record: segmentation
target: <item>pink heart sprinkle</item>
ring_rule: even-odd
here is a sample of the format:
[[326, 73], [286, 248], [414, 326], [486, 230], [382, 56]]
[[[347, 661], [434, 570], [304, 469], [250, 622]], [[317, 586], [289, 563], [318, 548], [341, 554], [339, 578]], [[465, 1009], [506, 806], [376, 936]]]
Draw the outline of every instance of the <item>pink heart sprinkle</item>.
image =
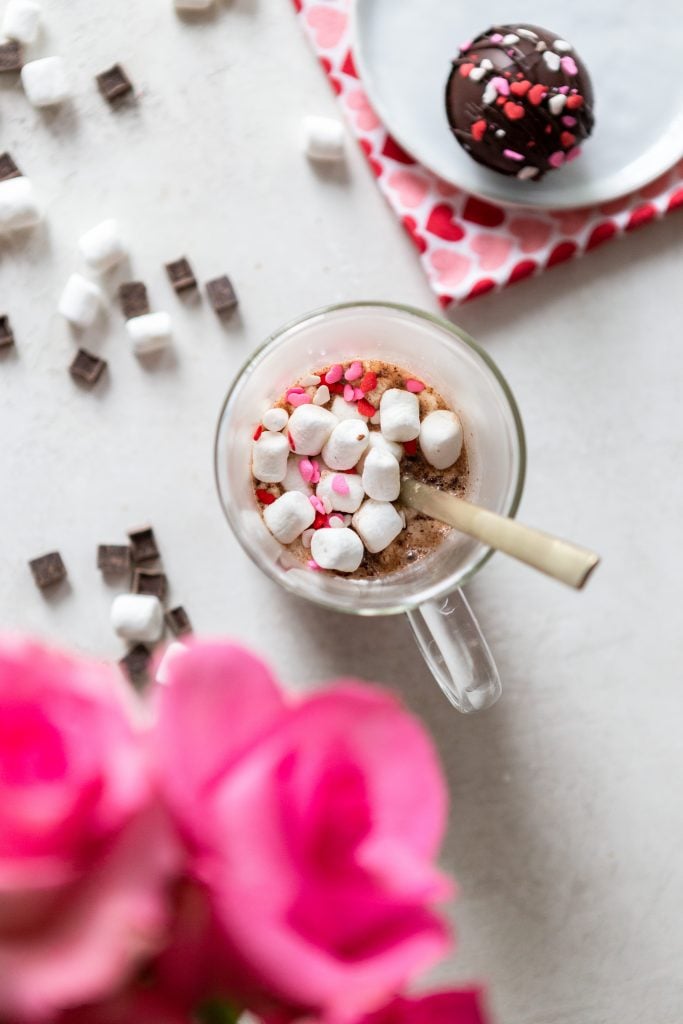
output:
[[307, 563], [308, 568], [315, 571], [320, 571], [321, 567], [312, 559], [310, 559]]
[[561, 151], [557, 151], [548, 158], [548, 162], [551, 167], [555, 168], [559, 168], [563, 164], [565, 160], [565, 153]]
[[321, 514], [321, 515], [325, 515], [325, 509], [323, 503], [316, 495], [312, 495], [309, 497], [309, 501], [315, 510]]
[[319, 463], [315, 460], [311, 460], [311, 464], [313, 472], [311, 478], [311, 484], [317, 484], [320, 480], [320, 472]]
[[573, 58], [567, 55], [561, 58], [560, 64], [563, 71], [570, 76], [574, 76], [578, 74], [578, 68]]
[[364, 393], [362, 389], [358, 387], [354, 388], [354, 401], [361, 401], [364, 397]]
[[349, 486], [347, 481], [343, 475], [337, 474], [333, 477], [332, 484], [332, 490], [339, 495], [349, 495]]
[[490, 36], [490, 42], [494, 43], [495, 44], [502, 42], [503, 38], [502, 34], [496, 33]]
[[582, 151], [580, 146], [575, 146], [566, 153], [566, 161], [570, 162], [574, 160], [580, 156]]
[[491, 80], [491, 84], [497, 91], [499, 95], [508, 96], [510, 92], [509, 82], [504, 78], [500, 76], [496, 76]]
[[341, 364], [336, 364], [330, 368], [325, 375], [324, 379], [327, 384], [334, 384], [341, 380], [343, 373], [343, 368]]
[[344, 400], [348, 403], [353, 402], [355, 390], [352, 385], [346, 384], [344, 387], [343, 396]]
[[563, 124], [568, 127], [572, 127], [577, 124], [577, 119], [570, 115], [566, 115], [561, 118]]
[[358, 361], [354, 361], [349, 367], [344, 375], [346, 380], [350, 382], [357, 380], [363, 376], [363, 369], [362, 364]]
[[561, 86], [558, 91], [563, 94], [568, 94], [570, 90], [568, 86], [564, 85], [566, 86]]
[[418, 380], [414, 379], [408, 379], [405, 383], [406, 390], [412, 393], [417, 394], [421, 393], [425, 387], [424, 383]]
[[309, 483], [311, 482], [314, 474], [314, 468], [311, 462], [307, 459], [303, 459], [299, 464], [299, 472], [304, 482]]
[[290, 391], [287, 394], [287, 402], [293, 406], [298, 407], [306, 404], [310, 404], [312, 400], [310, 395], [306, 393], [294, 393]]
[[288, 389], [288, 394], [300, 394], [304, 393], [304, 388], [300, 386], [295, 386]]

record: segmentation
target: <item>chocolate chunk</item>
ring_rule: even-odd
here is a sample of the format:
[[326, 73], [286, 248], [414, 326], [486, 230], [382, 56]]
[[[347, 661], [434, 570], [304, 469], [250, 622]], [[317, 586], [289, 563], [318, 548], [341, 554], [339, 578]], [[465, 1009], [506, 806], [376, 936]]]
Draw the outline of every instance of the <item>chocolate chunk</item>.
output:
[[192, 633], [192, 626], [188, 615], [185, 609], [181, 605], [167, 611], [165, 615], [165, 619], [167, 624], [175, 636], [180, 636]]
[[119, 297], [123, 313], [126, 319], [131, 319], [149, 313], [150, 309], [146, 287], [144, 282], [127, 282], [120, 285], [119, 290]]
[[115, 545], [99, 544], [97, 551], [97, 567], [106, 575], [120, 575], [129, 570], [131, 557], [130, 548], [128, 545]]
[[221, 314], [232, 310], [238, 305], [238, 300], [229, 278], [225, 275], [207, 282], [206, 288], [209, 299], [216, 313]]
[[121, 97], [132, 91], [133, 87], [131, 82], [121, 65], [117, 63], [107, 70], [97, 75], [96, 80], [99, 90], [106, 101], [112, 104]]
[[132, 591], [135, 594], [142, 594], [156, 596], [163, 602], [166, 596], [168, 585], [168, 581], [166, 575], [162, 572], [137, 568], [134, 573]]
[[0, 73], [5, 72], [15, 72], [20, 70], [24, 64], [22, 46], [15, 40], [4, 42], [0, 44]]
[[29, 565], [36, 584], [40, 589], [44, 589], [60, 582], [66, 577], [66, 569], [59, 552], [51, 552], [30, 561]]
[[197, 282], [193, 271], [187, 258], [183, 257], [175, 261], [166, 264], [166, 270], [171, 283], [176, 292], [180, 292], [190, 288], [196, 288]]
[[9, 319], [8, 315], [0, 315], [0, 349], [8, 348], [14, 345], [14, 337], [12, 328]]
[[148, 525], [128, 531], [130, 542], [132, 559], [135, 564], [153, 560], [159, 557], [159, 552], [152, 528]]
[[8, 152], [5, 152], [0, 155], [0, 182], [11, 178], [22, 176], [20, 171], [11, 156]]
[[128, 653], [118, 662], [129, 680], [135, 687], [141, 687], [149, 681], [149, 675], [148, 670], [151, 657], [151, 652], [144, 644], [138, 643], [128, 651]]
[[69, 372], [73, 378], [91, 387], [97, 382], [107, 365], [106, 361], [96, 356], [81, 347], [77, 352], [69, 368]]

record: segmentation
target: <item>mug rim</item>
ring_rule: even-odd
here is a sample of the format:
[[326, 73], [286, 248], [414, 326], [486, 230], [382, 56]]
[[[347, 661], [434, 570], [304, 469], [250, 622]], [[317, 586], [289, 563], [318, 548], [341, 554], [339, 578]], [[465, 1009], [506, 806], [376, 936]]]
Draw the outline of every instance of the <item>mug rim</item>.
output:
[[[354, 300], [326, 305], [289, 320], [267, 336], [246, 359], [235, 376], [220, 407], [214, 434], [214, 477], [219, 503], [225, 518], [242, 549], [256, 566], [274, 581], [288, 590], [287, 584], [261, 564], [252, 550], [243, 540], [230, 515], [222, 498], [219, 461], [219, 442], [223, 420], [234, 394], [251, 368], [269, 348], [291, 330], [315, 318], [344, 310], [370, 308], [403, 313], [428, 322], [454, 336], [472, 350], [486, 366], [505, 396], [513, 419], [518, 447], [519, 464], [514, 490], [505, 516], [515, 518], [522, 498], [527, 468], [527, 447], [523, 422], [515, 397], [504, 375], [489, 353], [462, 328], [440, 316], [407, 304], [381, 300]], [[490, 559], [496, 550], [483, 545], [481, 554], [458, 579], [454, 585], [448, 577], [429, 588], [429, 593], [408, 598], [394, 606], [383, 608], [367, 607], [348, 609], [314, 595], [295, 595], [304, 598], [319, 606], [344, 613], [371, 616], [399, 614], [411, 611], [428, 601], [444, 598], [470, 581]]]

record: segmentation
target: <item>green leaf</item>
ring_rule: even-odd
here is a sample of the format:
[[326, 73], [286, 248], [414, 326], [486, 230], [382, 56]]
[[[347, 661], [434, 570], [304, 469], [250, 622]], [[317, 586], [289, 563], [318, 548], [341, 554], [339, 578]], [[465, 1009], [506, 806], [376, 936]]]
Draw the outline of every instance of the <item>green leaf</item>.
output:
[[224, 999], [218, 997], [206, 1000], [197, 1010], [195, 1016], [197, 1024], [236, 1024], [242, 1012], [241, 1009]]

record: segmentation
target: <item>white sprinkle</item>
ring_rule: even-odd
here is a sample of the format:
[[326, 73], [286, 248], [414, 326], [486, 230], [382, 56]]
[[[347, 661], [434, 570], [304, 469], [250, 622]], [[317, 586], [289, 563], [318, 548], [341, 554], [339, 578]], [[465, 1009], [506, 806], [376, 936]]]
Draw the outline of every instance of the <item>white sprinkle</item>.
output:
[[502, 41], [504, 45], [513, 45], [519, 42], [519, 36], [513, 33], [511, 33], [505, 36], [504, 36]]
[[268, 431], [275, 432], [280, 432], [286, 427], [289, 419], [287, 412], [282, 408], [276, 407], [270, 409], [263, 415], [262, 420], [263, 425]]
[[483, 68], [488, 71], [489, 70], [493, 70], [493, 63], [487, 58], [483, 58], [479, 66]]
[[560, 66], [560, 59], [559, 55], [550, 50], [546, 50], [543, 54], [543, 59], [549, 70], [555, 72], [559, 70]]
[[558, 51], [563, 52], [570, 52], [572, 48], [571, 44], [565, 40], [561, 39], [556, 39], [553, 44], [553, 48]]
[[560, 115], [566, 103], [566, 95], [559, 93], [550, 98], [548, 102], [548, 108], [553, 115]]
[[536, 167], [528, 165], [520, 169], [516, 176], [520, 180], [528, 180], [532, 179], [536, 177], [538, 173], [538, 169]]
[[470, 80], [475, 81], [481, 81], [485, 76], [487, 72], [487, 69], [480, 65], [471, 70], [468, 76]]
[[329, 389], [327, 385], [321, 385], [317, 390], [312, 401], [316, 406], [324, 406], [329, 402], [331, 397]]
[[308, 374], [302, 378], [300, 382], [301, 386], [305, 387], [312, 386], [316, 386], [320, 384], [321, 380], [319, 376], [312, 374]]
[[495, 134], [497, 138], [504, 138], [506, 134], [505, 130], [501, 129], [497, 129], [499, 130], [496, 130]]
[[497, 98], [498, 94], [497, 88], [493, 85], [492, 81], [489, 81], [482, 96], [482, 102], [486, 104], [494, 103]]
[[545, 50], [546, 48], [546, 43], [542, 40], [540, 40], [536, 45], [536, 51], [541, 52]]
[[519, 36], [528, 40], [535, 40], [538, 38], [537, 34], [533, 31], [529, 29], [523, 28], [518, 28], [517, 32]]

